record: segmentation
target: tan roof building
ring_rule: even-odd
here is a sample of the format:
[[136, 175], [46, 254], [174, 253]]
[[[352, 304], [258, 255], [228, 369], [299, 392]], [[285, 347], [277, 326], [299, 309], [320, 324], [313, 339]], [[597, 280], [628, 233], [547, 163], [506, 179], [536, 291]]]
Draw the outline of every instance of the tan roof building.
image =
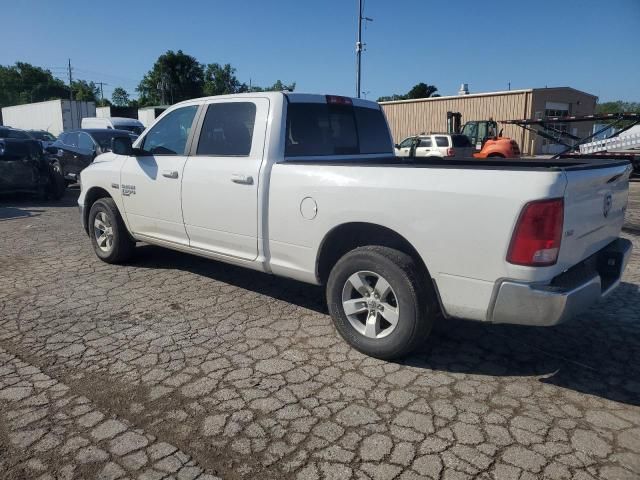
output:
[[[473, 120], [508, 120], [530, 118], [539, 118], [545, 116], [580, 115], [589, 115], [594, 113], [597, 100], [596, 96], [568, 87], [554, 87], [471, 94], [421, 99], [381, 102], [395, 141], [399, 142], [409, 136], [425, 132], [446, 132], [448, 111], [462, 113], [462, 123]], [[514, 125], [503, 125], [503, 134], [517, 141], [524, 154], [549, 154], [556, 153], [564, 148], [519, 127]], [[559, 124], [554, 127], [580, 137], [587, 137], [592, 131], [593, 123], [576, 123], [572, 124]]]

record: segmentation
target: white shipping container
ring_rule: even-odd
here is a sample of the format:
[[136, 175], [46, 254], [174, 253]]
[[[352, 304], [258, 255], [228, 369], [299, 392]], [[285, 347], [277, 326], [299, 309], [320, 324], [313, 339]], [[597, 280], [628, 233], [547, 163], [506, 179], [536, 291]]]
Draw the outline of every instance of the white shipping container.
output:
[[111, 107], [109, 106], [105, 106], [103, 107], [96, 107], [96, 117], [105, 118], [111, 117]]
[[138, 109], [138, 119], [144, 126], [146, 128], [154, 122], [156, 118], [162, 114], [168, 107], [157, 106], [159, 107], [145, 107]]
[[68, 100], [60, 99], [48, 101], [7, 107], [2, 108], [2, 117], [4, 125], [25, 130], [45, 130], [57, 136], [63, 131], [80, 128], [82, 118], [96, 116], [96, 107], [94, 102], [76, 101], [71, 102]]

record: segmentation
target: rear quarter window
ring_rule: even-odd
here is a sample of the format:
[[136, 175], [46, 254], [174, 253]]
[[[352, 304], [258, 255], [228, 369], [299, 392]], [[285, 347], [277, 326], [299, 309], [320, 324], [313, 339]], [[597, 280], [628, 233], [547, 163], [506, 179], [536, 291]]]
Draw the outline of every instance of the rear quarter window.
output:
[[439, 147], [448, 147], [449, 145], [449, 141], [447, 137], [443, 136], [437, 136], [435, 137], [436, 145]]

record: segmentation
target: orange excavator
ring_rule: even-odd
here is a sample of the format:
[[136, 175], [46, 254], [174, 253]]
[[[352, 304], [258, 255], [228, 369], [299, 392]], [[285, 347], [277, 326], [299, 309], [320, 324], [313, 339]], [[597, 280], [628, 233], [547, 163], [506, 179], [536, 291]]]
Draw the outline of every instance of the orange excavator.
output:
[[447, 112], [447, 129], [448, 133], [461, 133], [467, 136], [476, 150], [474, 154], [474, 158], [519, 158], [521, 154], [519, 147], [516, 141], [507, 137], [502, 137], [502, 130], [498, 131], [498, 127], [497, 122], [492, 119], [468, 121], [461, 127], [461, 113], [457, 112]]

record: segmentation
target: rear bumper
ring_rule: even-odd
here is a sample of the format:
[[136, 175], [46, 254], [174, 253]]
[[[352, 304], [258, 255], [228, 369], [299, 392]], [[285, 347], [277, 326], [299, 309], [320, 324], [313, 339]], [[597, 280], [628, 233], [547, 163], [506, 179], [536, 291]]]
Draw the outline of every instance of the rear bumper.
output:
[[501, 282], [494, 298], [493, 307], [490, 311], [489, 320], [495, 323], [503, 323], [542, 326], [551, 326], [563, 322], [587, 308], [596, 301], [606, 296], [618, 286], [631, 254], [632, 245], [629, 240], [619, 238], [602, 250], [555, 278], [549, 284], [530, 284], [507, 280]]

